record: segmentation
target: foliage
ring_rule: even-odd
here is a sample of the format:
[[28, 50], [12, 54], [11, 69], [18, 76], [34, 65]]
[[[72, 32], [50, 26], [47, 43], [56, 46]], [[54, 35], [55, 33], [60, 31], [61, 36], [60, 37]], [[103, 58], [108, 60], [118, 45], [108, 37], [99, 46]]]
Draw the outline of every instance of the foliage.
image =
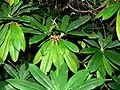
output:
[[0, 0], [0, 70], [0, 90], [62, 90], [94, 90], [99, 89], [104, 90], [108, 90], [112, 89], [119, 90], [120, 84], [119, 76], [120, 60], [120, 52], [119, 54], [120, 46], [120, 4], [119, 0], [68, 0], [7, 0]]

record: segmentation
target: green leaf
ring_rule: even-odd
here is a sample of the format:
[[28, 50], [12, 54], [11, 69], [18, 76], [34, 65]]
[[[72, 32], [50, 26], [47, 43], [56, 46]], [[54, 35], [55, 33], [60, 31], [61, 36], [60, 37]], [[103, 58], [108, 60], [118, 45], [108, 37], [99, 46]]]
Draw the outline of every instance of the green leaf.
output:
[[108, 60], [103, 54], [103, 63], [106, 70], [109, 75], [112, 76], [112, 73], [114, 73], [114, 70], [108, 61]]
[[116, 31], [119, 42], [120, 40], [120, 9], [119, 9], [117, 14], [116, 27]]
[[34, 64], [36, 64], [40, 62], [41, 59], [42, 61], [42, 57], [43, 58], [40, 50], [40, 48], [34, 58], [33, 63]]
[[2, 45], [5, 40], [6, 34], [7, 36], [9, 24], [5, 24], [0, 31], [0, 47]]
[[24, 34], [18, 23], [11, 23], [11, 29], [10, 27], [11, 31], [11, 35], [12, 33], [11, 39], [14, 46], [17, 50], [23, 49], [21, 50], [25, 51], [25, 48], [26, 46]]
[[102, 78], [91, 78], [93, 79], [89, 79], [83, 83], [84, 84], [80, 86], [77, 90], [91, 90], [103, 84], [104, 83], [104, 79]]
[[13, 61], [16, 62], [18, 60], [19, 52], [13, 45], [11, 41], [10, 42], [9, 49], [10, 55]]
[[8, 1], [10, 5], [10, 6], [14, 4], [14, 0], [8, 0]]
[[120, 54], [113, 50], [107, 50], [106, 49], [105, 54], [110, 61], [119, 66], [120, 66]]
[[38, 34], [40, 35], [35, 35], [30, 39], [29, 44], [37, 43], [38, 42], [44, 39], [46, 35], [44, 34]]
[[56, 67], [56, 69], [60, 69], [61, 65], [64, 63], [64, 59], [60, 52], [60, 48], [58, 47], [58, 43], [55, 43], [52, 48], [51, 52], [51, 56], [53, 60], [53, 63]]
[[119, 90], [120, 88], [120, 84], [111, 82], [111, 83], [108, 84], [109, 87], [115, 90]]
[[[37, 81], [49, 90], [51, 89], [54, 90], [54, 88], [51, 81], [50, 81], [49, 77], [45, 75], [45, 74], [40, 71], [38, 67], [32, 64], [29, 64], [29, 69], [31, 73]], [[30, 85], [30, 84], [29, 83], [29, 85]]]
[[39, 85], [39, 84], [31, 82], [26, 80], [18, 79], [9, 79], [6, 81], [10, 83], [10, 84], [18, 89], [23, 90], [46, 90], [46, 89]]
[[97, 52], [99, 50], [97, 48], [87, 47], [89, 48], [85, 48], [80, 51], [80, 53], [89, 54], [91, 54]]
[[106, 9], [104, 7], [95, 17], [95, 19], [100, 18], [102, 15], [103, 17], [104, 12], [105, 14]]
[[48, 74], [46, 73], [50, 71], [48, 70], [50, 70], [52, 65], [53, 59], [49, 58], [51, 57], [50, 53], [51, 55], [51, 52], [49, 52], [44, 56], [43, 57], [40, 65], [40, 69], [43, 73]]
[[0, 57], [4, 62], [8, 54], [9, 50], [9, 44], [10, 38], [11, 30], [8, 30], [8, 32], [5, 39], [4, 43], [0, 46]]
[[61, 42], [63, 42], [67, 47], [69, 49], [74, 52], [79, 52], [79, 48], [74, 44], [68, 41], [62, 39]]
[[75, 29], [84, 24], [90, 19], [90, 16], [82, 16], [82, 17], [76, 20], [69, 24], [66, 30], [66, 32], [68, 32]]
[[119, 78], [115, 76], [113, 78], [115, 82], [117, 82], [120, 86], [120, 78]]
[[102, 52], [99, 51], [95, 53], [92, 57], [88, 64], [88, 69], [89, 67], [90, 72], [93, 72], [97, 70], [100, 66], [101, 61], [103, 60], [103, 56]]
[[77, 68], [79, 67], [79, 63], [77, 58], [76, 55], [67, 49], [65, 49], [65, 54], [63, 55], [66, 62], [71, 71], [75, 73], [76, 71], [77, 73]]
[[105, 11], [103, 15], [102, 21], [103, 20], [105, 20], [109, 18], [114, 15], [119, 8], [120, 7], [120, 3], [115, 3], [111, 5], [105, 10]]
[[19, 3], [20, 0], [14, 0], [14, 3], [15, 5]]
[[64, 17], [63, 15], [61, 26], [61, 30], [64, 31], [65, 31], [69, 23], [69, 17], [70, 16], [66, 15]]
[[83, 84], [83, 83], [86, 79], [89, 74], [88, 69], [84, 69], [82, 70], [81, 70], [77, 72], [70, 78], [68, 82], [65, 86], [65, 90], [69, 90], [73, 88], [77, 87]]
[[90, 40], [84, 39], [84, 41], [93, 46], [96, 46], [94, 47], [100, 48], [98, 44], [93, 40]]
[[88, 34], [83, 31], [78, 31], [80, 32], [76, 31], [72, 31], [67, 34], [78, 36], [87, 36]]
[[120, 46], [120, 42], [117, 40], [111, 42], [104, 48], [113, 48], [119, 46]]
[[13, 77], [15, 78], [19, 78], [18, 74], [14, 68], [7, 64], [6, 63], [4, 67], [8, 74], [9, 74]]

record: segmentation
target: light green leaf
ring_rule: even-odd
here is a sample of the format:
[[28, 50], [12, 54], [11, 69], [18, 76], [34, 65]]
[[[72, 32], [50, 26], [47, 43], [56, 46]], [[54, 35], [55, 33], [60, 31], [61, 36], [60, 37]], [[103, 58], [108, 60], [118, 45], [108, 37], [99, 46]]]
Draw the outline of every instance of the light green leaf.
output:
[[85, 69], [81, 70], [77, 72], [70, 78], [68, 82], [65, 86], [65, 90], [69, 90], [73, 88], [77, 87], [83, 84], [83, 83], [86, 79], [89, 74], [89, 73], [88, 69]]
[[79, 63], [77, 58], [76, 55], [67, 49], [65, 49], [65, 54], [63, 55], [66, 62], [71, 71], [75, 73], [76, 71], [77, 73], [77, 68], [79, 67]]
[[40, 71], [38, 67], [32, 64], [29, 64], [29, 69], [31, 73], [37, 81], [49, 90], [52, 90], [50, 89], [54, 90], [54, 88], [51, 81], [50, 81], [49, 77], [44, 74], [44, 73]]
[[68, 32], [75, 29], [84, 24], [89, 20], [90, 20], [90, 16], [82, 16], [82, 17], [76, 20], [69, 24], [66, 30], [66, 32]]
[[116, 31], [119, 42], [120, 40], [120, 9], [119, 9], [117, 14], [116, 27]]
[[77, 90], [91, 90], [103, 84], [104, 83], [104, 79], [102, 78], [91, 78], [93, 79], [89, 79], [83, 83], [84, 84], [80, 86]]
[[120, 7], [120, 3], [113, 3], [115, 4], [111, 4], [105, 11], [103, 15], [103, 16], [102, 20], [105, 20], [109, 18], [114, 15], [119, 8]]
[[102, 52], [99, 51], [95, 53], [89, 62], [88, 65], [89, 70], [92, 72], [96, 71], [100, 66], [101, 61], [103, 60], [103, 56]]
[[62, 39], [61, 42], [63, 42], [66, 46], [67, 48], [74, 52], [79, 52], [79, 48], [74, 44], [73, 43]]
[[16, 62], [18, 60], [19, 52], [13, 45], [11, 40], [9, 46], [9, 47], [9, 49], [10, 55], [13, 61]]
[[18, 74], [14, 68], [7, 64], [6, 63], [4, 67], [8, 74], [15, 78], [19, 78]]
[[46, 35], [44, 34], [38, 34], [40, 35], [35, 35], [30, 39], [29, 44], [37, 43], [38, 42], [44, 39]]
[[11, 7], [12, 4], [13, 6], [14, 1], [15, 0], [8, 0], [8, 1]]
[[51, 56], [49, 51], [45, 56], [43, 56], [40, 66], [40, 69], [43, 73], [48, 74], [46, 73], [50, 71], [48, 70], [50, 70], [52, 65], [53, 59], [50, 58]]
[[20, 0], [14, 0], [14, 3], [15, 5], [19, 3]]
[[63, 15], [61, 26], [61, 30], [64, 31], [65, 31], [69, 23], [69, 17], [70, 16], [66, 15], [64, 17]]
[[10, 83], [10, 84], [18, 89], [23, 90], [46, 90], [46, 89], [39, 85], [39, 84], [31, 82], [26, 80], [18, 79], [9, 79], [6, 81]]
[[0, 33], [0, 47], [2, 45], [5, 40], [6, 34], [7, 36], [9, 24], [6, 24], [1, 28]]
[[5, 39], [4, 43], [0, 46], [0, 57], [4, 62], [8, 54], [9, 50], [9, 44], [10, 38], [11, 30], [8, 30], [8, 32]]
[[41, 53], [40, 48], [34, 58], [33, 63], [34, 64], [35, 64], [39, 63], [42, 58], [43, 58]]

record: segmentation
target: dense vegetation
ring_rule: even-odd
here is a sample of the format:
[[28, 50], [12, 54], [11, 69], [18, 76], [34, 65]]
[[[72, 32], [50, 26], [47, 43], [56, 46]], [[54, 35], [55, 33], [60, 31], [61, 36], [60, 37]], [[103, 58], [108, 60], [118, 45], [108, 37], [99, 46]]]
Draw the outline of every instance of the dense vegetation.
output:
[[0, 90], [93, 90], [119, 90], [120, 88], [120, 42], [120, 4], [119, 0], [0, 0]]

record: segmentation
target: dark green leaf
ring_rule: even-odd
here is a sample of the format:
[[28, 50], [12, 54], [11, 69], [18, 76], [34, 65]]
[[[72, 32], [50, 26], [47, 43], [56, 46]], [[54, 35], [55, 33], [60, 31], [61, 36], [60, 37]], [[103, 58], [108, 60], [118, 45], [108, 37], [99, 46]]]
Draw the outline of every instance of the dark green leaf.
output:
[[61, 26], [61, 30], [64, 31], [65, 31], [69, 23], [69, 17], [70, 16], [66, 15], [64, 17], [63, 15]]
[[95, 52], [99, 50], [97, 48], [87, 47], [89, 48], [85, 48], [80, 51], [80, 53], [89, 54], [95, 53]]

